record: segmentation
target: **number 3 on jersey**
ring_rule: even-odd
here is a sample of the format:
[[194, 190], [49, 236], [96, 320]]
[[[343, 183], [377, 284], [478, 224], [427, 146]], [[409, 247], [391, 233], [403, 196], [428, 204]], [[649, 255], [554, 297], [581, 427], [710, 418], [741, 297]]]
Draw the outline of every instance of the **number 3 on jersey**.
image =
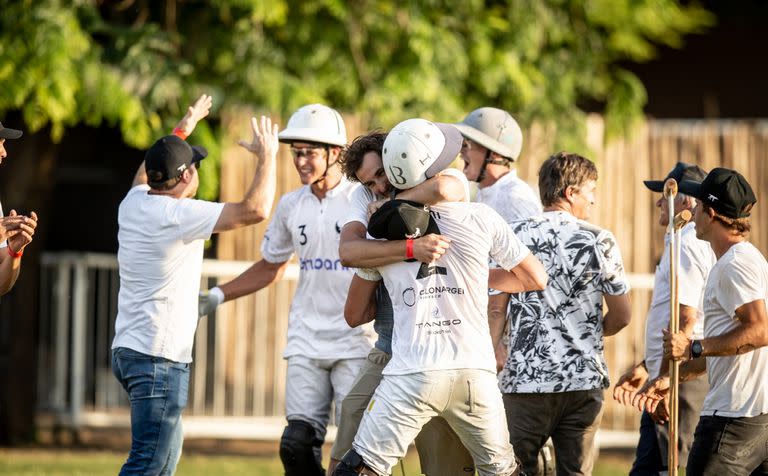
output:
[[299, 225], [298, 227], [300, 231], [299, 236], [299, 244], [304, 246], [307, 242], [307, 236], [305, 232], [305, 229], [306, 225]]

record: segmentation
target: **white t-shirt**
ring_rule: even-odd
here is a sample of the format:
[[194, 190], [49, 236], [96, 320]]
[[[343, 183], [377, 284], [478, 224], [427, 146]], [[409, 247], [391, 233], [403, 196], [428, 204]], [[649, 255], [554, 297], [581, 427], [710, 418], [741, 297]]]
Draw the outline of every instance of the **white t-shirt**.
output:
[[118, 258], [120, 278], [120, 288], [118, 298], [118, 310], [115, 327], [116, 333], [111, 348], [126, 347], [142, 353], [184, 363], [191, 362], [194, 336], [198, 321], [198, 303], [204, 243], [211, 235], [225, 204], [185, 198], [177, 199], [166, 196], [148, 194], [149, 186], [140, 184], [130, 190], [119, 206]]
[[514, 223], [512, 227], [518, 237], [542, 263], [549, 277], [548, 286], [542, 291], [530, 291], [510, 295], [509, 357], [499, 376], [503, 393], [555, 393], [606, 388], [610, 385], [604, 356], [603, 323], [603, 295], [623, 295], [629, 292], [620, 250], [612, 233], [575, 217], [568, 212], [552, 211]]
[[341, 265], [338, 252], [340, 231], [350, 211], [352, 194], [361, 186], [342, 180], [340, 184], [328, 192], [323, 200], [319, 200], [312, 192], [308, 185], [282, 196], [262, 241], [261, 252], [264, 259], [272, 263], [281, 263], [289, 260], [295, 251], [298, 255], [300, 272], [297, 286], [290, 310], [287, 343], [283, 356], [287, 358], [296, 355], [319, 359], [366, 357], [372, 346], [373, 333], [371, 324], [351, 329], [344, 319], [343, 313], [347, 294], [354, 270]]
[[475, 200], [477, 202], [486, 204], [501, 215], [509, 225], [514, 221], [528, 218], [542, 213], [542, 207], [538, 197], [531, 187], [517, 176], [516, 170], [511, 170], [492, 185], [478, 189]]
[[476, 203], [443, 203], [430, 208], [442, 234], [452, 240], [447, 252], [433, 264], [428, 265], [417, 262], [399, 262], [378, 268], [393, 302], [395, 321], [392, 346], [393, 357], [382, 373], [386, 375], [399, 375], [432, 370], [469, 368], [486, 370], [495, 373], [495, 360], [487, 320], [487, 284], [489, 268], [487, 262], [489, 254], [505, 269], [509, 270], [519, 264], [530, 252], [517, 238], [502, 217], [485, 205]]
[[[697, 319], [692, 337], [699, 340], [703, 335], [704, 320], [703, 303], [704, 288], [707, 278], [716, 258], [708, 242], [696, 238], [695, 224], [691, 222], [681, 229], [680, 265], [678, 271], [679, 293], [679, 303], [697, 309]], [[656, 268], [652, 300], [647, 316], [645, 339], [645, 363], [649, 373], [653, 377], [658, 376], [663, 358], [663, 338], [662, 329], [669, 328], [669, 305], [670, 301], [669, 270], [669, 244], [668, 235], [665, 235], [665, 248], [659, 264]]]
[[[768, 292], [768, 264], [760, 252], [750, 242], [741, 242], [731, 247], [715, 264], [710, 273], [706, 286], [704, 301], [705, 322], [704, 338], [722, 335], [734, 329], [739, 325], [735, 317], [735, 310], [745, 304], [758, 300], [766, 300]], [[710, 388], [705, 400], [701, 414], [731, 417], [751, 417], [768, 413], [768, 347], [762, 347], [750, 352], [736, 356], [716, 357], [705, 357]]]

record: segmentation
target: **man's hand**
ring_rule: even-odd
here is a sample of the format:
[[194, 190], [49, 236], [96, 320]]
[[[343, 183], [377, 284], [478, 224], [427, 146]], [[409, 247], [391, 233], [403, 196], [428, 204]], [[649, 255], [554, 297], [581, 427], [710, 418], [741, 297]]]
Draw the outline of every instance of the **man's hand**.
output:
[[5, 241], [22, 231], [21, 225], [25, 223], [28, 219], [28, 217], [21, 215], [17, 215], [13, 209], [10, 216], [0, 217], [0, 242]]
[[242, 140], [238, 142], [243, 148], [256, 155], [263, 160], [270, 158], [275, 159], [279, 148], [278, 131], [278, 125], [272, 123], [271, 118], [262, 115], [259, 122], [255, 117], [251, 117], [251, 126], [253, 134], [253, 138], [250, 143]]
[[669, 410], [668, 399], [664, 398], [657, 406], [654, 412], [650, 413], [652, 420], [656, 423], [661, 425], [669, 421]]
[[650, 413], [654, 413], [659, 403], [669, 394], [670, 382], [668, 376], [660, 376], [646, 383], [632, 399], [632, 405], [640, 411], [644, 410]]
[[199, 304], [198, 313], [200, 317], [210, 314], [224, 301], [224, 295], [220, 288], [214, 287], [209, 290], [199, 292]]
[[430, 234], [414, 240], [413, 245], [413, 252], [414, 258], [423, 263], [430, 263], [435, 261], [441, 257], [447, 250], [451, 240], [445, 236], [434, 234]]
[[19, 222], [14, 234], [8, 239], [8, 245], [12, 251], [17, 253], [22, 251], [28, 244], [32, 242], [37, 225], [38, 217], [34, 211], [31, 212], [29, 216], [17, 215], [16, 210], [11, 210], [9, 214], [8, 218], [13, 219], [22, 219]]
[[662, 329], [664, 342], [663, 346], [664, 356], [667, 359], [682, 361], [689, 360], [691, 356], [691, 341], [682, 330], [675, 334], [670, 334], [667, 329]]
[[209, 114], [212, 104], [212, 96], [204, 94], [197, 99], [193, 105], [189, 107], [186, 114], [177, 125], [176, 128], [182, 131], [187, 136], [191, 135], [199, 121], [204, 118]]
[[503, 369], [508, 358], [508, 350], [507, 346], [503, 342], [503, 338], [498, 344], [495, 349], [496, 366], [497, 374]]
[[622, 375], [614, 386], [613, 399], [624, 405], [630, 406], [634, 397], [649, 378], [648, 372], [643, 362], [641, 362], [630, 369]]

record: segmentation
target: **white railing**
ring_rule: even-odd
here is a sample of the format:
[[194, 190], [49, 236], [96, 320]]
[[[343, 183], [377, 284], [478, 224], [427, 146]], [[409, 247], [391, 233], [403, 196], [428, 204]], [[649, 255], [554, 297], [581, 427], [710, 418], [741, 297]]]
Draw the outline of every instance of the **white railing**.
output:
[[[117, 261], [114, 255], [90, 253], [47, 253], [42, 256], [38, 389], [38, 422], [76, 430], [83, 427], [128, 428], [129, 421], [127, 396], [111, 372], [110, 349], [113, 337], [119, 284]], [[278, 439], [283, 426], [285, 363], [280, 355], [286, 339], [288, 311], [298, 275], [298, 266], [291, 265], [280, 282], [254, 295], [221, 306], [214, 315], [200, 319], [195, 341], [188, 408], [185, 412], [185, 434], [190, 437]], [[207, 288], [242, 273], [252, 262], [204, 260], [201, 287]], [[635, 442], [635, 435], [620, 431], [624, 429], [605, 421], [600, 440], [603, 447]], [[653, 275], [630, 275], [630, 282], [634, 289], [649, 290], [653, 284]], [[328, 438], [333, 439], [335, 432], [331, 427]]]

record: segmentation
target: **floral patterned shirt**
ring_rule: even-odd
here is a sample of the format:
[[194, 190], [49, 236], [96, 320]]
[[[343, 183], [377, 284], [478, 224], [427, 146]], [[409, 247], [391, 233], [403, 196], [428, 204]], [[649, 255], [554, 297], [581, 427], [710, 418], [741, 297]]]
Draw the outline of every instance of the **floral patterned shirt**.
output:
[[512, 223], [513, 230], [520, 239], [542, 263], [548, 272], [549, 284], [543, 291], [532, 291], [511, 295], [509, 309], [509, 336], [510, 346], [508, 359], [499, 377], [501, 390], [505, 393], [553, 393], [606, 388], [610, 385], [604, 357], [602, 295], [622, 295], [629, 292], [620, 251], [612, 233], [577, 218], [567, 212], [546, 212], [542, 215]]

